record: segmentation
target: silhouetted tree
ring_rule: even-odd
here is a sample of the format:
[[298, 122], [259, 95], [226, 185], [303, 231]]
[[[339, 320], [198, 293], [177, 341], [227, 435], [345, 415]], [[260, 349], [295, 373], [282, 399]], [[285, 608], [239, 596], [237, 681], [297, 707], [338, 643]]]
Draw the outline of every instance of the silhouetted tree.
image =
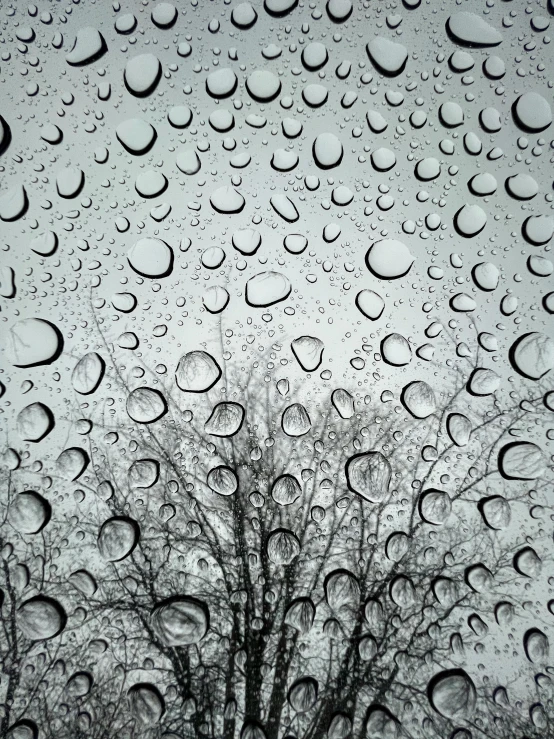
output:
[[[261, 361], [246, 371], [198, 351], [183, 355], [174, 380], [122, 369], [110, 344], [104, 346], [107, 378], [127, 412], [110, 416], [105, 407], [91, 408], [89, 444], [62, 458], [48, 479], [54, 487], [69, 477], [74, 488], [73, 508], [64, 503], [65, 524], [49, 521], [33, 539], [16, 530], [17, 546], [5, 540], [3, 630], [12, 658], [4, 656], [5, 726], [29, 716], [48, 735], [111, 736], [157, 735], [228, 737], [246, 739], [379, 737], [544, 737], [549, 725], [547, 614], [536, 614], [537, 629], [522, 633], [517, 616], [526, 605], [525, 584], [539, 577], [550, 534], [531, 523], [548, 512], [524, 481], [532, 479], [535, 491], [552, 486], [543, 453], [524, 430], [546, 414], [540, 382], [534, 394], [503, 407], [477, 365], [452, 375], [452, 386], [437, 391], [422, 381], [407, 383], [400, 398], [386, 391], [378, 399], [345, 390], [293, 390], [285, 377], [268, 377]], [[27, 642], [20, 633], [17, 614], [26, 595], [15, 592], [13, 569], [41, 557], [44, 575], [31, 574], [29, 585], [73, 616], [47, 641]], [[495, 674], [494, 654], [506, 656], [509, 648], [544, 672], [535, 677], [536, 693], [518, 683], [519, 702], [508, 702], [511, 677]], [[67, 683], [75, 671], [88, 691], [68, 697]], [[510, 521], [512, 508], [532, 512], [527, 525]], [[64, 525], [74, 527], [57, 554], [55, 537], [64, 539]]]

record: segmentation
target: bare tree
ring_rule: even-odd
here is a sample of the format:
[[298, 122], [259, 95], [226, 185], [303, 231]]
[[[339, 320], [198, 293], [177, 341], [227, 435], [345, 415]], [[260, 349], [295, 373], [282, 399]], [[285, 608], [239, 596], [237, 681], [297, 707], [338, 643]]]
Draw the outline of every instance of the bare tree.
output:
[[[127, 415], [109, 416], [97, 408], [92, 432], [75, 476], [75, 457], [58, 462], [57, 474], [75, 479], [85, 503], [73, 520], [84, 542], [71, 548], [73, 571], [86, 572], [95, 584], [72, 593], [65, 573], [49, 573], [38, 590], [83, 611], [81, 622], [48, 641], [57, 651], [28, 642], [7, 665], [6, 727], [28, 715], [59, 737], [69, 726], [87, 736], [134, 736], [139, 734], [253, 738], [304, 737], [477, 737], [546, 736], [550, 709], [544, 698], [546, 674], [527, 690], [528, 700], [511, 705], [507, 682], [479, 662], [490, 658], [489, 631], [512, 628], [520, 654], [547, 671], [548, 641], [539, 616], [533, 634], [514, 628], [525, 602], [524, 583], [534, 581], [547, 554], [547, 533], [541, 530], [531, 546], [527, 530], [509, 524], [512, 506], [534, 506], [523, 480], [533, 479], [536, 491], [553, 486], [539, 447], [520, 438], [522, 427], [543, 418], [543, 389], [536, 382], [534, 394], [503, 407], [475, 366], [452, 375], [452, 385], [438, 393], [420, 380], [407, 384], [400, 400], [388, 392], [376, 400], [339, 388], [328, 394], [291, 389], [287, 378], [268, 377], [262, 360], [247, 373], [199, 351], [183, 356], [174, 379], [161, 382], [144, 367], [138, 379], [120, 366], [110, 344], [103, 345], [112, 392], [119, 391]], [[10, 649], [20, 641], [16, 617], [21, 597], [14, 591], [5, 556], [4, 634]], [[49, 687], [37, 690], [21, 680], [23, 661], [34, 663], [41, 648]], [[37, 550], [22, 548], [17, 562], [40, 555], [49, 564], [55, 542], [41, 535]], [[91, 686], [81, 695], [67, 699], [68, 664]]]

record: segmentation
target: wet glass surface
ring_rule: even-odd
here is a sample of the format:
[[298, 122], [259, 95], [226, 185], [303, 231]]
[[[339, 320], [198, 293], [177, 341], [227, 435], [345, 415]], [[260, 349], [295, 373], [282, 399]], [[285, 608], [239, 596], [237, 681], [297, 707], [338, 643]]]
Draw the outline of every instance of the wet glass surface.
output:
[[549, 645], [553, 633], [554, 285], [552, 0], [467, 2], [315, 0], [153, 2], [136, 0], [0, 2], [0, 222], [0, 404], [2, 423], [0, 518], [0, 736], [12, 739], [190, 739], [542, 739], [554, 735], [553, 674]]

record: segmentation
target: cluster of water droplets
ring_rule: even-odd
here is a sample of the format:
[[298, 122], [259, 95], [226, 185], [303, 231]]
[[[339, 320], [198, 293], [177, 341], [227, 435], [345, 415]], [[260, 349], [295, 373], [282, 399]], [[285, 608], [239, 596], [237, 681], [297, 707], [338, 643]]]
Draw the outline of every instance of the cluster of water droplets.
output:
[[[488, 401], [494, 409], [520, 403], [522, 412], [491, 452], [498, 481], [519, 494], [527, 482], [538, 487], [551, 468], [554, 347], [552, 140], [552, 1], [434, 6], [415, 0], [380, 5], [348, 0], [191, 3], [116, 3], [75, 2], [62, 9], [49, 3], [5, 5], [1, 21], [0, 216], [3, 229], [0, 286], [3, 353], [0, 398], [8, 440], [1, 460], [8, 473], [52, 466], [43, 486], [26, 481], [8, 503], [6, 522], [21, 537], [38, 537], [69, 504], [49, 490], [59, 478], [80, 504], [100, 446], [123, 448], [129, 428], [167, 429], [175, 412], [187, 421], [200, 416], [195, 404], [210, 399], [200, 425], [211, 452], [254, 425], [244, 387], [230, 391], [226, 365], [264, 366], [265, 379], [284, 401], [274, 432], [299, 445], [317, 426], [322, 402], [336, 425], [349, 420], [355, 428], [371, 395], [386, 417], [403, 414], [408, 424], [440, 423], [441, 440], [461, 459], [471, 459], [477, 434], [493, 415], [477, 404]], [[75, 567], [67, 580], [94, 603], [98, 574], [132, 560], [149, 533], [148, 520], [108, 508], [116, 489], [107, 477], [95, 492], [105, 505], [100, 523], [82, 536], [94, 552], [94, 567]], [[340, 483], [328, 476], [321, 490], [335, 495], [310, 507], [314, 527], [350, 495], [367, 511], [390, 502], [398, 463], [386, 449], [367, 449], [357, 439], [341, 465]], [[210, 634], [211, 609], [196, 593], [168, 592], [142, 620], [167, 650], [197, 645]], [[350, 571], [336, 568], [324, 580], [324, 636], [338, 640], [340, 614], [363, 610], [367, 630], [356, 647], [363, 663], [377, 658], [381, 602], [361, 602], [358, 580]], [[437, 715], [455, 723], [471, 722], [478, 703], [478, 666], [440, 669], [427, 684], [428, 703]], [[30, 642], [56, 639], [76, 617], [67, 604], [34, 586], [22, 589], [16, 623]], [[552, 554], [534, 543], [550, 527], [551, 484], [546, 500], [532, 487], [525, 541], [513, 557], [512, 571], [535, 584], [529, 599], [539, 603], [542, 562]], [[294, 513], [279, 513], [263, 541], [266, 566], [286, 570], [303, 557], [304, 537]], [[417, 525], [435, 531], [460, 514], [459, 492], [413, 481]], [[279, 511], [300, 508], [310, 474], [297, 471], [273, 475], [265, 492], [248, 491], [252, 509], [262, 509], [269, 497]], [[130, 489], [139, 497], [163, 484], [168, 456], [141, 457], [138, 443], [125, 451]], [[473, 506], [483, 527], [516, 538], [511, 503], [503, 488], [483, 490]], [[163, 719], [168, 698], [149, 680], [128, 687], [128, 707], [139, 727], [157, 726]], [[534, 607], [527, 606], [528, 618], [517, 634], [528, 662], [538, 665], [537, 684], [550, 682], [548, 626], [533, 624]], [[240, 493], [240, 470], [220, 459], [204, 475], [205, 493], [233, 503]], [[294, 715], [313, 711], [321, 687], [313, 676], [301, 675], [288, 687], [287, 702]], [[385, 595], [398, 611], [412, 608], [419, 596], [416, 573], [397, 573]], [[311, 597], [293, 594], [284, 622], [301, 635], [311, 631], [317, 611]], [[382, 704], [369, 708], [364, 727], [368, 737], [400, 737], [397, 718]], [[385, 560], [400, 564], [412, 545], [407, 523], [397, 521], [382, 543]], [[496, 587], [491, 572], [479, 562], [465, 569], [466, 588], [479, 594]], [[430, 588], [441, 607], [460, 597], [453, 579], [440, 576]], [[348, 715], [338, 712], [324, 728], [331, 739], [344, 739], [353, 728]], [[77, 700], [93, 689], [89, 671], [77, 671], [65, 688]], [[530, 708], [531, 724], [542, 731], [552, 703], [542, 698]], [[432, 467], [440, 456], [436, 446], [422, 438], [417, 456]], [[498, 601], [493, 612], [497, 625], [509, 628], [512, 604]], [[451, 373], [459, 375], [457, 402], [442, 413]], [[473, 634], [483, 641], [490, 626], [476, 613], [467, 620]], [[245, 718], [240, 739], [263, 739], [264, 730]], [[165, 523], [176, 516], [172, 496], [158, 509]], [[192, 519], [187, 524], [194, 537], [207, 533]], [[307, 398], [288, 397], [291, 388], [306, 388]], [[32, 737], [21, 723], [13, 739]], [[470, 737], [468, 727], [451, 736]]]

